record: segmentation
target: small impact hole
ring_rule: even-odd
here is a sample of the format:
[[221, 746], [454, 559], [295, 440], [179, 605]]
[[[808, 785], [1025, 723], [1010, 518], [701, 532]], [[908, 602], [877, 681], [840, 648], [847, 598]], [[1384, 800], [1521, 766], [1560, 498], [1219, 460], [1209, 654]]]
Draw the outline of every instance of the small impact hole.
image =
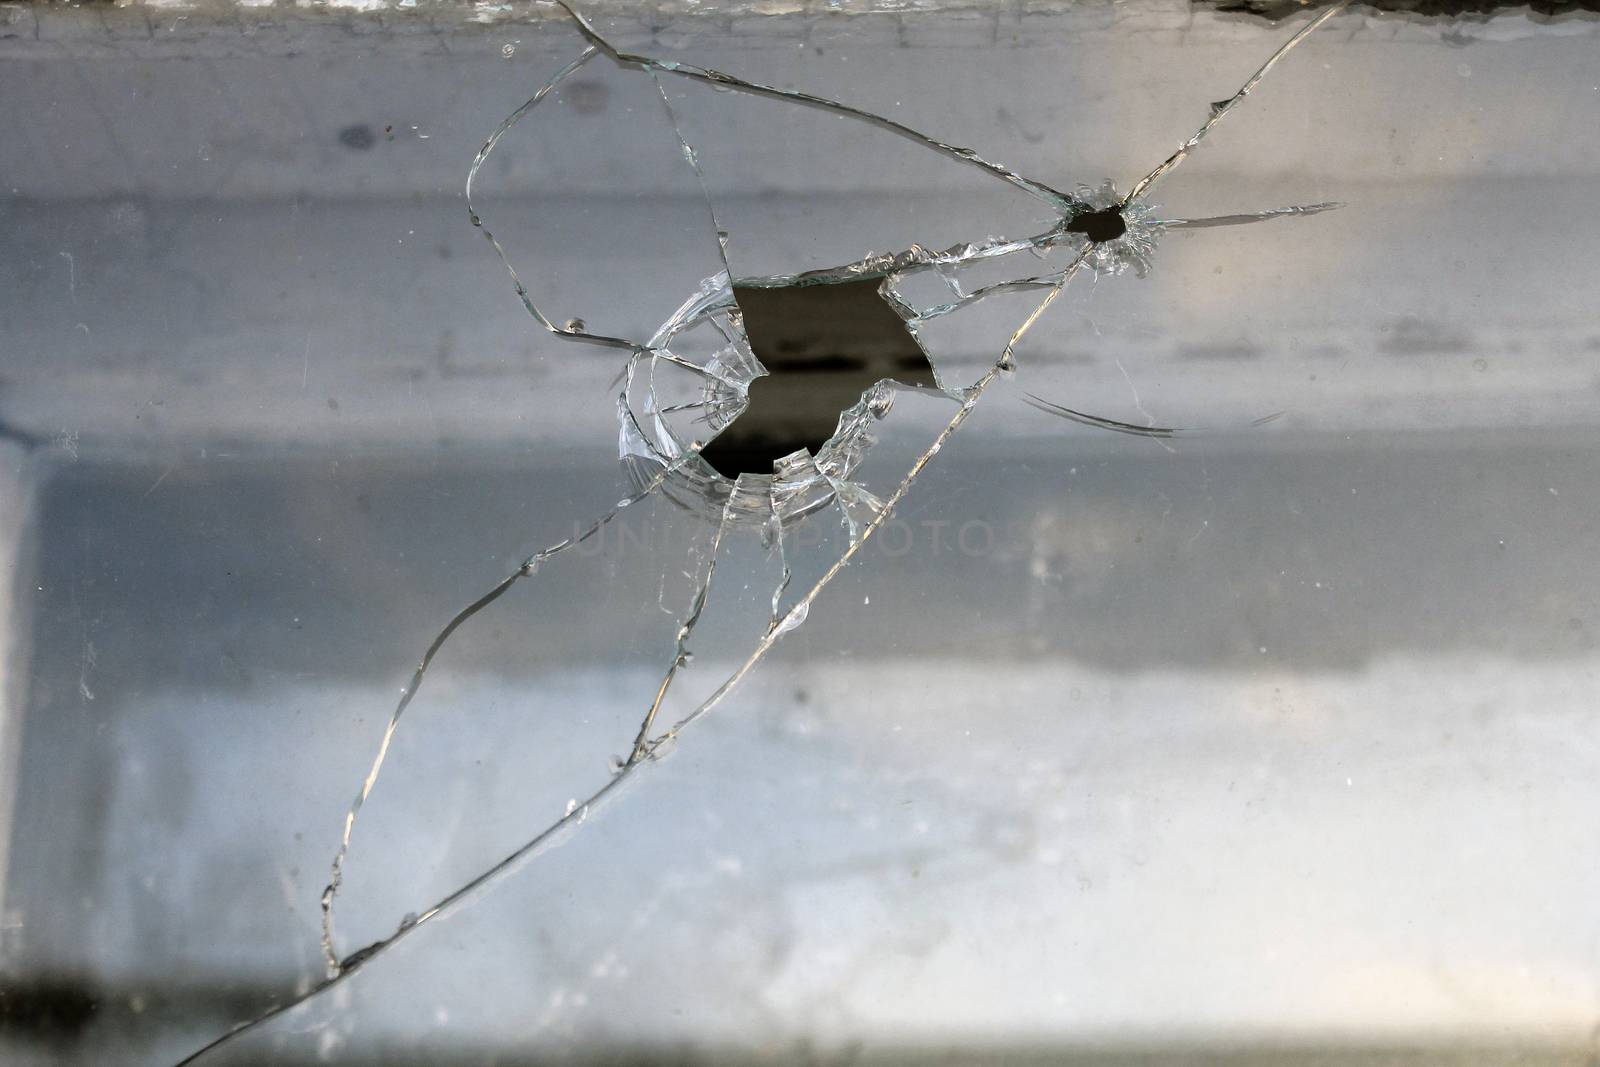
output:
[[1098, 243], [1113, 241], [1123, 236], [1127, 229], [1120, 205], [1106, 209], [1080, 212], [1072, 217], [1066, 228], [1068, 232], [1084, 234], [1091, 242]]

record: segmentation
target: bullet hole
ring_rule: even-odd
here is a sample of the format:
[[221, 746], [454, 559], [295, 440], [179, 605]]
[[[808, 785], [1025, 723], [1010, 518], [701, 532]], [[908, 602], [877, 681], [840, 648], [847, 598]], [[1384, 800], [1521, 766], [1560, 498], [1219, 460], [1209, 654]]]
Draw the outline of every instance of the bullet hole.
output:
[[751, 349], [769, 373], [750, 383], [748, 407], [700, 452], [703, 458], [724, 477], [735, 478], [741, 473], [772, 474], [773, 463], [803, 447], [815, 455], [836, 430], [841, 413], [860, 402], [863, 392], [887, 378], [909, 386], [935, 387], [932, 367], [899, 316], [878, 293], [880, 278], [833, 283], [769, 287], [733, 286]]
[[371, 126], [364, 124], [354, 124], [342, 128], [338, 134], [339, 143], [352, 150], [368, 150], [376, 145], [376, 136]]
[[1101, 243], [1112, 241], [1122, 237], [1127, 228], [1120, 205], [1105, 209], [1080, 212], [1072, 217], [1066, 228], [1068, 232], [1083, 234], [1092, 242]]

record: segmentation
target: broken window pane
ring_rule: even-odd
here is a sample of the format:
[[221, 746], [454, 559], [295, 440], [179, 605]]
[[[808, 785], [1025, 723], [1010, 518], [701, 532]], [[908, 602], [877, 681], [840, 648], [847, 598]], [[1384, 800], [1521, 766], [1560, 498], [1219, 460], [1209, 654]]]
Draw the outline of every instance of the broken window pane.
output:
[[8, 1063], [177, 1062], [244, 1022], [263, 1020], [195, 1062], [487, 1062], [612, 1058], [1059, 1060], [1090, 1047], [1186, 1062], [1239, 1049], [1277, 1062], [1404, 1044], [1417, 1058], [1574, 1060], [1592, 1039], [1594, 874], [1580, 832], [1594, 806], [1590, 533], [1595, 522], [1593, 139], [1594, 21], [1584, 14], [1339, 12], [1229, 108], [1229, 96], [1316, 14], [1172, 4], [1034, 9], [584, 11], [404, 3], [390, 7], [13, 6], [0, 13], [4, 251], [0, 256], [0, 663], [0, 1047]]

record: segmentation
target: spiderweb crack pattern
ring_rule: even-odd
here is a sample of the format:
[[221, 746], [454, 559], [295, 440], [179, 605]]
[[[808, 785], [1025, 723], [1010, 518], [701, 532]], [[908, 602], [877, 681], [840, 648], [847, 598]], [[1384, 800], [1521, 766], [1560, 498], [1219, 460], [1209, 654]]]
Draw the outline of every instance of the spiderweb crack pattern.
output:
[[[635, 486], [615, 506], [575, 534], [540, 550], [449, 620], [426, 649], [386, 724], [373, 761], [348, 810], [321, 902], [322, 946], [328, 974], [319, 984], [212, 1041], [181, 1062], [186, 1065], [357, 974], [415, 931], [522, 867], [567, 835], [664, 753], [688, 728], [717, 708], [785, 636], [804, 623], [821, 593], [879, 531], [937, 455], [959, 431], [996, 380], [1016, 371], [1015, 349], [1079, 274], [1146, 273], [1165, 230], [1239, 225], [1314, 215], [1340, 205], [1324, 202], [1200, 219], [1162, 219], [1148, 197], [1293, 48], [1351, 3], [1341, 0], [1317, 14], [1280, 46], [1229, 98], [1211, 105], [1205, 121], [1178, 148], [1121, 194], [1110, 180], [1068, 193], [879, 114], [821, 96], [753, 81], [715, 70], [623, 51], [567, 0], [557, 0], [586, 39], [586, 46], [493, 130], [471, 164], [465, 185], [469, 218], [500, 257], [523, 307], [539, 326], [563, 341], [626, 352], [618, 382], [619, 454]], [[357, 820], [376, 785], [399, 726], [439, 651], [465, 623], [572, 547], [591, 539], [626, 509], [656, 493], [702, 516], [713, 531], [687, 608], [678, 620], [672, 652], [625, 759], [598, 788], [499, 860], [425, 908], [406, 916], [392, 934], [341, 955], [334, 930], [335, 907]], [[507, 252], [473, 204], [473, 183], [501, 140], [576, 72], [597, 61], [649, 76], [697, 182], [723, 264], [647, 339], [632, 339], [589, 330], [580, 319], [559, 322], [539, 306]], [[988, 237], [934, 250], [916, 245], [897, 252], [869, 254], [845, 265], [785, 275], [739, 278], [728, 264], [727, 242], [695, 151], [664, 87], [672, 78], [819, 110], [873, 126], [1002, 182], [1047, 206], [1056, 221], [1041, 232], [1020, 238]], [[814, 455], [803, 450], [776, 461], [771, 474], [720, 475], [699, 452], [747, 409], [750, 384], [768, 371], [749, 344], [734, 289], [825, 285], [870, 279], [919, 344], [928, 326], [999, 294], [1041, 294], [975, 380], [961, 384], [933, 365], [938, 390], [956, 409], [895, 485], [882, 497], [853, 478], [874, 441], [873, 428], [894, 405], [895, 382], [881, 380], [839, 415], [836, 431]], [[779, 558], [781, 568], [766, 626], [742, 661], [698, 704], [662, 729], [657, 722], [671, 687], [691, 660], [688, 645], [707, 604], [724, 539], [753, 530]], [[793, 575], [785, 537], [798, 522], [828, 509], [835, 512], [847, 539], [843, 549], [810, 585], [786, 602]], [[1046, 272], [980, 284], [965, 284], [963, 274], [1017, 253], [1066, 255], [1064, 264]], [[1105, 429], [1161, 439], [1183, 432], [1176, 427], [1140, 426], [1097, 417], [1027, 393], [1025, 400], [1047, 413]], [[699, 358], [673, 351], [675, 342], [696, 330], [712, 330], [721, 341], [712, 354]], [[699, 386], [697, 400], [666, 402], [663, 380], [685, 374]], [[937, 279], [948, 298], [918, 300], [908, 282]]]

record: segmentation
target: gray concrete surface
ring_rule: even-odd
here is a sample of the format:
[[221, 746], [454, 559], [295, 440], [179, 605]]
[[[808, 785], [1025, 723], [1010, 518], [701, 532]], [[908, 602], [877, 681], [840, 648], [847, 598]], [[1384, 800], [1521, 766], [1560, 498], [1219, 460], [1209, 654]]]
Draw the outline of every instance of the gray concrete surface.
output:
[[[0, 604], [5, 606], [0, 612], [0, 828], [0, 873], [10, 871], [9, 857], [18, 778], [18, 763], [28, 680], [31, 673], [31, 610], [34, 600], [21, 585], [33, 574], [32, 533], [36, 527], [33, 467], [23, 449], [12, 443], [0, 443]], [[4, 882], [0, 880], [0, 931], [11, 929], [14, 919], [9, 919]]]

